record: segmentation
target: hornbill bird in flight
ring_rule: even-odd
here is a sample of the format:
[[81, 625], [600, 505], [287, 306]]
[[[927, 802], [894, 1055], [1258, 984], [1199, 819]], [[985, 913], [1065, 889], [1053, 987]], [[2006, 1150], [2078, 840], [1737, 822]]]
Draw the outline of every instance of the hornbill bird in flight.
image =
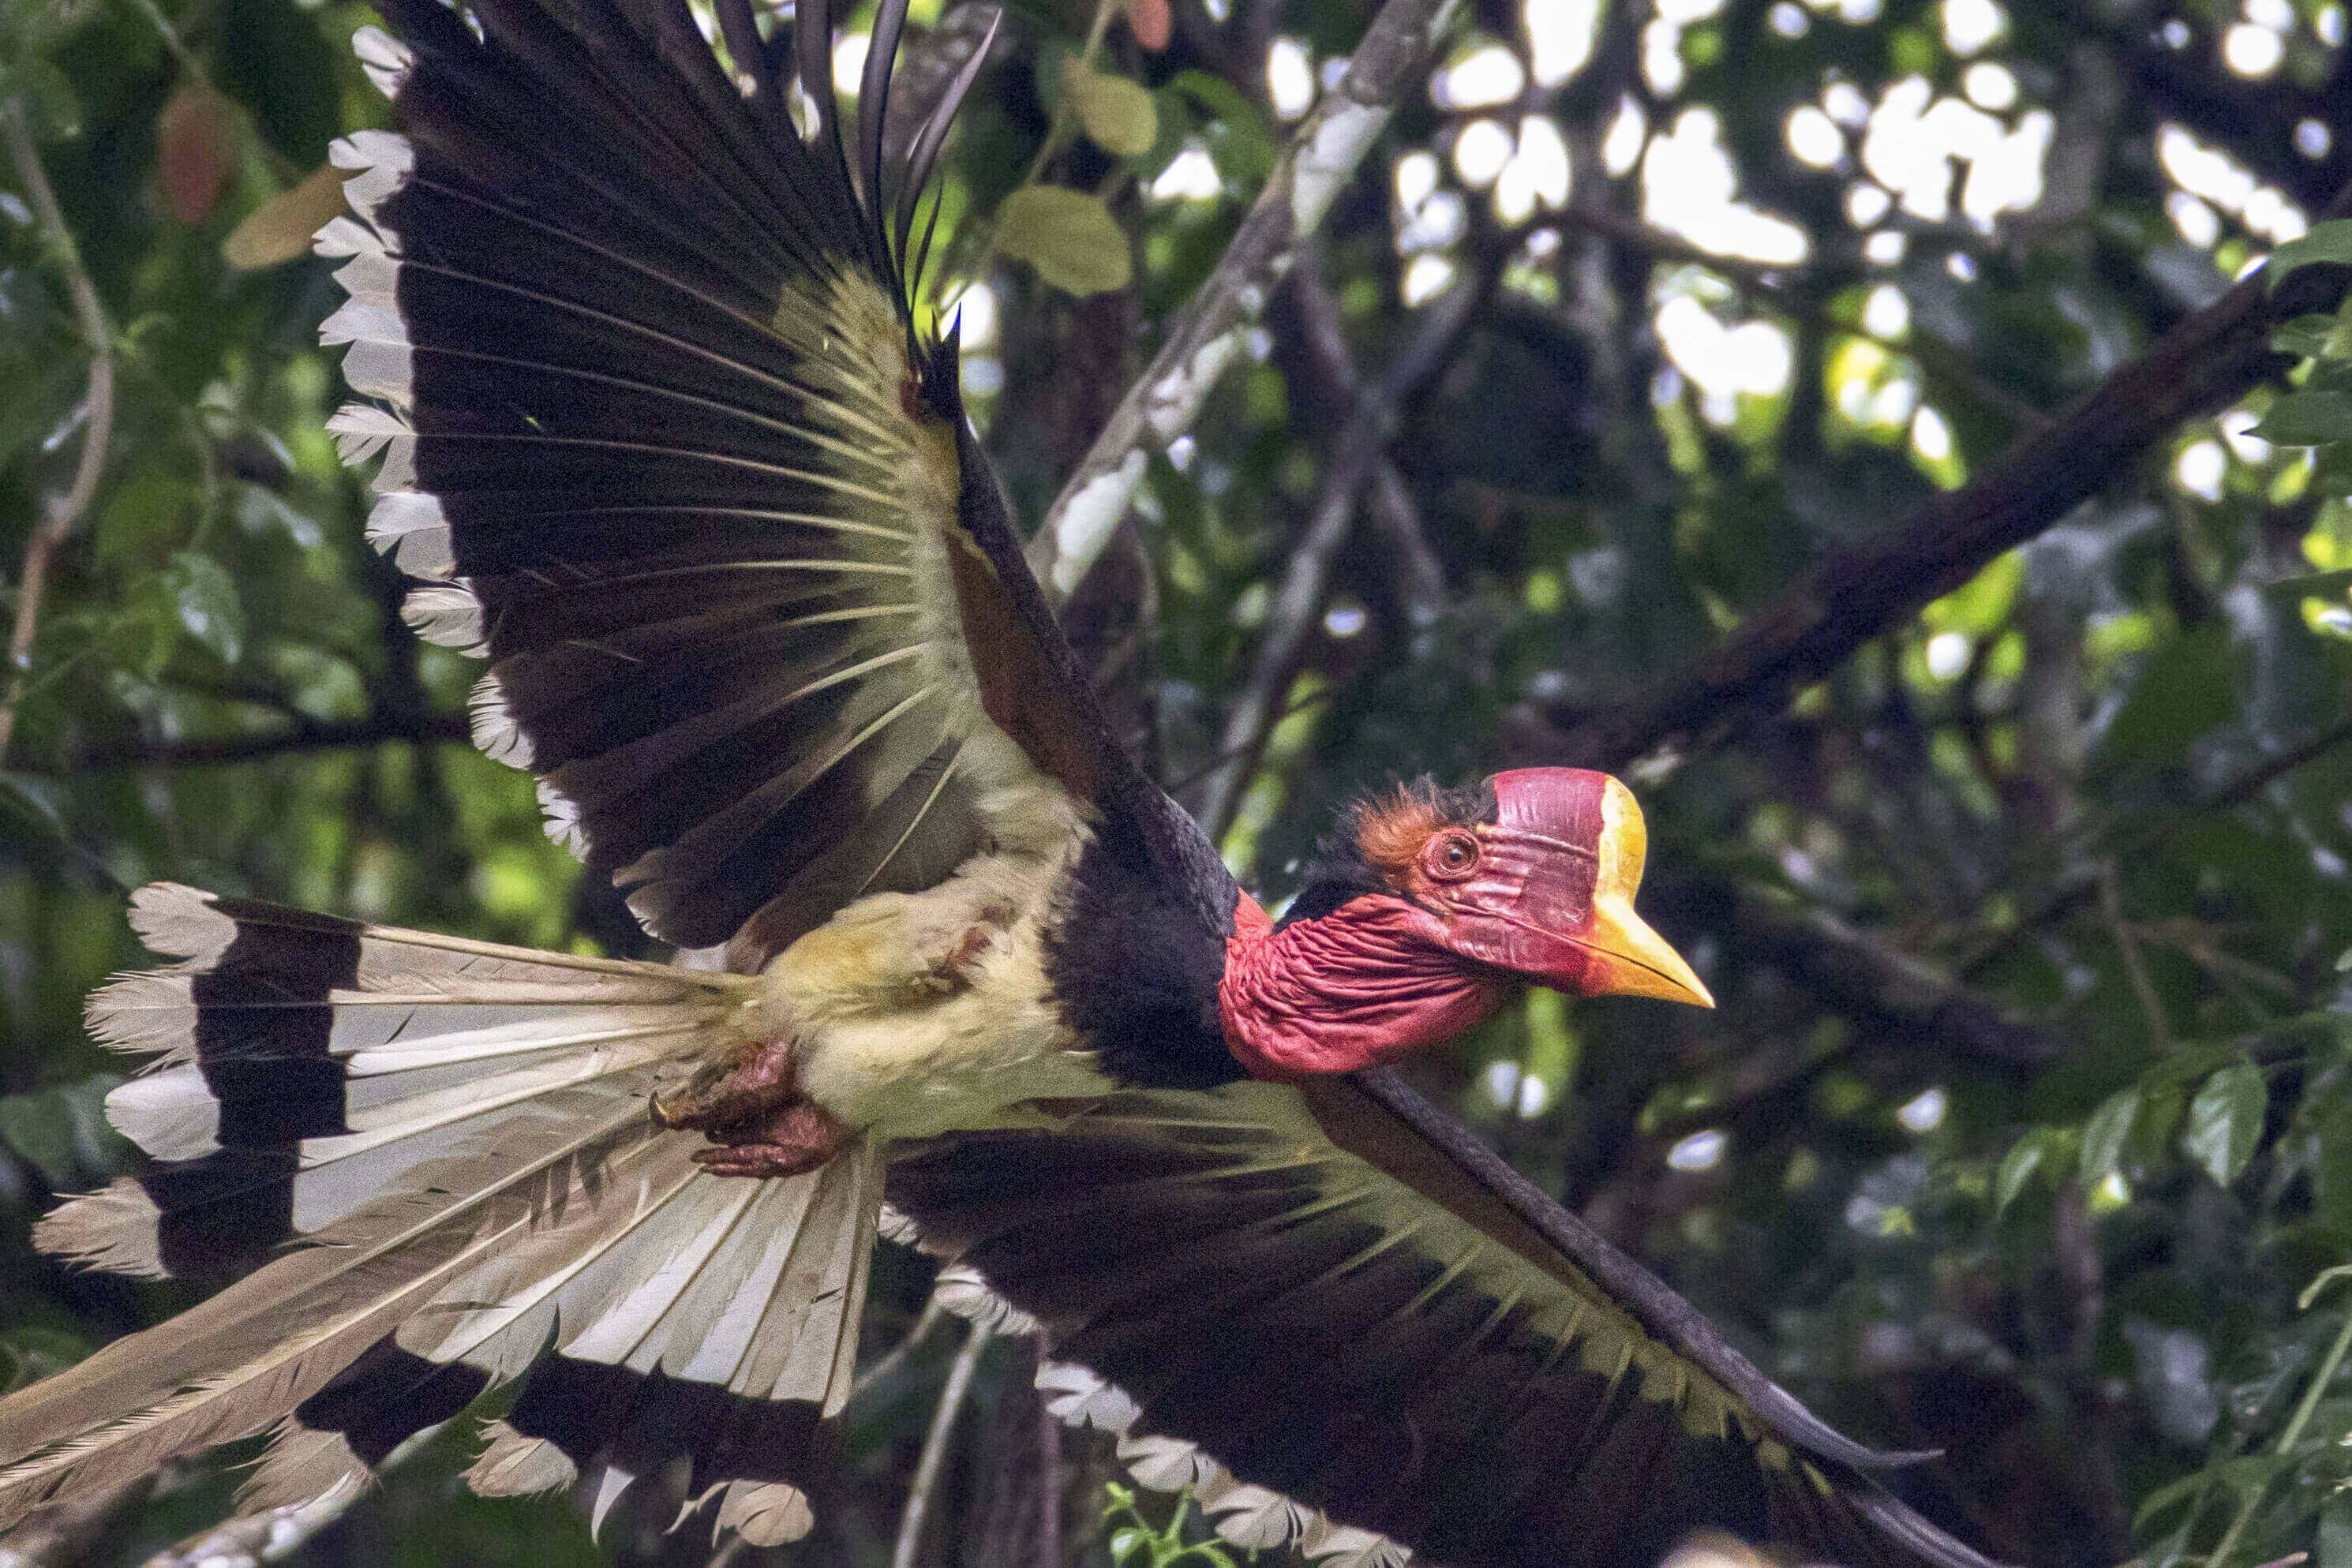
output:
[[766, 37], [748, 0], [717, 0], [715, 42], [676, 0], [382, 0], [393, 29], [357, 41], [400, 126], [341, 144], [352, 211], [320, 234], [350, 298], [324, 328], [362, 402], [336, 416], [348, 459], [377, 462], [371, 534], [415, 580], [411, 622], [488, 661], [474, 706], [480, 744], [538, 777], [554, 831], [667, 943], [725, 954], [705, 968], [520, 949], [356, 923], [162, 884], [136, 895], [132, 920], [169, 967], [118, 978], [92, 1001], [95, 1033], [153, 1059], [109, 1104], [150, 1164], [43, 1220], [43, 1245], [96, 1268], [225, 1281], [203, 1304], [0, 1402], [0, 1523], [214, 1443], [272, 1435], [243, 1500], [257, 1511], [358, 1484], [394, 1446], [511, 1381], [468, 1479], [486, 1494], [583, 1484], [604, 1507], [635, 1478], [687, 1458], [702, 1517], [762, 1543], [806, 1531], [809, 1440], [846, 1394], [871, 1245], [882, 1214], [1041, 1325], [1064, 1416], [1115, 1428], [1139, 1474], [1194, 1489], [1231, 1534], [1336, 1563], [1644, 1566], [1706, 1525], [1850, 1564], [1989, 1565], [1886, 1493], [1872, 1471], [1898, 1460], [1843, 1439], [1760, 1375], [1684, 1302], [1530, 1188], [1386, 1066], [1491, 1014], [1522, 984], [1709, 1003], [1699, 979], [1633, 912], [1644, 828], [1622, 785], [1578, 769], [1513, 770], [1460, 790], [1412, 786], [1354, 807], [1286, 919], [1274, 925], [1113, 736], [1024, 562], [998, 485], [960, 406], [957, 342], [914, 308], [920, 193], [982, 47], [897, 158], [883, 154], [886, 103], [907, 0], [881, 4], [854, 120], [842, 123], [823, 0]]

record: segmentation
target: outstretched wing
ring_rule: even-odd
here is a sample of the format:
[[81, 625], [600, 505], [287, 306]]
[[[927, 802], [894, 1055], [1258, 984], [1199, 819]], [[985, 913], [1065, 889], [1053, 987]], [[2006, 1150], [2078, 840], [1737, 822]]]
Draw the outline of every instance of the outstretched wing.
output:
[[1158, 1486], [1191, 1484], [1236, 1540], [1363, 1563], [1415, 1554], [1458, 1568], [1651, 1568], [1692, 1530], [1714, 1527], [1859, 1568], [1990, 1568], [1985, 1560], [1883, 1492], [1854, 1461], [1874, 1457], [1833, 1435], [1727, 1348], [1694, 1341], [1660, 1315], [1695, 1312], [1647, 1276], [1648, 1299], [1631, 1303], [1538, 1236], [1414, 1129], [1348, 1080], [1307, 1088], [1241, 1083], [1204, 1093], [1135, 1092], [1071, 1109], [1052, 1131], [961, 1134], [896, 1151], [887, 1192], [929, 1249], [967, 1264], [1045, 1329], [1066, 1417], [1116, 1427], [1138, 1476]]
[[782, 36], [762, 38], [747, 0], [720, 0], [723, 60], [680, 0], [477, 0], [465, 17], [435, 0], [386, 0], [398, 39], [363, 33], [360, 49], [401, 127], [340, 144], [354, 212], [320, 235], [351, 298], [325, 328], [364, 403], [334, 421], [352, 462], [382, 456], [371, 537], [422, 583], [408, 612], [422, 634], [490, 661], [476, 697], [477, 737], [493, 755], [537, 773], [555, 831], [620, 884], [651, 930], [684, 946], [736, 940], [738, 961], [751, 966], [864, 893], [931, 886], [980, 845], [1070, 831], [1119, 758], [1024, 565], [994, 480], [961, 413], [954, 345], [919, 324], [908, 305], [916, 196], [985, 47], [952, 83], [899, 162], [885, 166], [881, 132], [905, 0], [882, 5], [848, 151], [833, 98], [828, 6], [801, 6], [803, 81], [817, 110], [805, 137], [790, 114]]

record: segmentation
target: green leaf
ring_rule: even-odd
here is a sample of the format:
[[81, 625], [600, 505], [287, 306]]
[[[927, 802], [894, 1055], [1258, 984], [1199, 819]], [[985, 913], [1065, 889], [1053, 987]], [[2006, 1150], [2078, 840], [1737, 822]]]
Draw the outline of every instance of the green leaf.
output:
[[0, 1392], [11, 1392], [76, 1364], [89, 1354], [92, 1346], [74, 1335], [52, 1329], [27, 1326], [9, 1329], [0, 1342]]
[[40, 1170], [53, 1188], [66, 1189], [86, 1182], [89, 1175], [113, 1169], [127, 1145], [106, 1123], [103, 1111], [104, 1096], [123, 1081], [117, 1074], [103, 1074], [30, 1094], [0, 1098], [0, 1140]]
[[70, 140], [81, 134], [82, 110], [72, 83], [64, 71], [47, 60], [37, 57], [25, 59], [0, 75], [0, 97], [13, 96], [25, 105], [36, 138], [43, 142]]
[[2275, 350], [2303, 359], [2317, 358], [2327, 351], [2336, 325], [2335, 319], [2324, 314], [2315, 313], [2299, 317], [2279, 325], [2273, 332], [2272, 346]]
[[2352, 220], [2337, 220], [2316, 225], [2305, 235], [2277, 247], [2271, 255], [2267, 269], [2273, 290], [2293, 270], [2312, 264], [2352, 265]]
[[229, 266], [243, 270], [257, 270], [308, 256], [312, 237], [318, 229], [346, 210], [343, 183], [348, 172], [327, 163], [293, 186], [274, 194], [239, 222], [222, 245], [223, 256]]
[[2136, 685], [2106, 732], [2103, 747], [2109, 757], [2123, 761], [2155, 761], [2175, 758], [2195, 738], [2230, 716], [2236, 706], [2233, 659], [2226, 628], [2217, 623], [2182, 634], [2160, 645], [2149, 657]]
[[1028, 263], [1046, 283], [1080, 298], [1124, 288], [1133, 277], [1129, 238], [1097, 196], [1059, 187], [1032, 186], [1013, 193], [1001, 204], [997, 215], [996, 246], [1005, 256]]
[[2121, 1170], [2133, 1127], [2143, 1102], [2139, 1087], [2133, 1086], [2113, 1092], [2094, 1112], [2084, 1125], [2077, 1171], [2084, 1186], [2094, 1186], [2109, 1175]]
[[180, 624], [191, 637], [215, 653], [225, 664], [236, 663], [244, 643], [246, 620], [232, 576], [218, 561], [192, 550], [175, 553], [164, 574], [165, 584]]
[[1231, 83], [1198, 69], [1187, 69], [1170, 78], [1169, 87], [1192, 101], [1206, 115], [1201, 128], [1213, 162], [1226, 177], [1244, 185], [1256, 185], [1271, 174], [1277, 154], [1276, 145], [1255, 107]]
[[1063, 83], [1087, 135], [1106, 151], [1123, 158], [1150, 152], [1159, 137], [1158, 112], [1150, 93], [1137, 83], [1123, 77], [1093, 69], [1081, 56], [1072, 55], [1063, 64]]
[[2188, 1098], [2185, 1084], [2164, 1074], [2145, 1074], [2140, 1082], [2141, 1103], [2124, 1151], [2125, 1166], [2135, 1170], [2151, 1166], [2162, 1160], [2184, 1113]]
[[2313, 446], [2352, 438], [2352, 393], [2331, 392], [2302, 392], [2279, 397], [2251, 434], [2280, 445]]
[[2337, 597], [2352, 590], [2352, 569], [2339, 569], [2274, 580], [2261, 586], [2264, 594], [2282, 599], [2294, 599], [2310, 596]]
[[2258, 1145], [2267, 1105], [2266, 1087], [2260, 1071], [2251, 1062], [2241, 1062], [2210, 1075], [2191, 1100], [2182, 1148], [2219, 1186], [2228, 1187], [2243, 1170]]
[[159, 466], [136, 470], [115, 486], [98, 515], [92, 528], [93, 556], [101, 566], [152, 570], [165, 559], [170, 543], [186, 537], [189, 520], [196, 510], [196, 497], [185, 479]]
[[2021, 1196], [2026, 1185], [2044, 1164], [2046, 1146], [2042, 1132], [2037, 1130], [2020, 1138], [2004, 1155], [1996, 1171], [1994, 1182], [1995, 1215], [2000, 1215]]

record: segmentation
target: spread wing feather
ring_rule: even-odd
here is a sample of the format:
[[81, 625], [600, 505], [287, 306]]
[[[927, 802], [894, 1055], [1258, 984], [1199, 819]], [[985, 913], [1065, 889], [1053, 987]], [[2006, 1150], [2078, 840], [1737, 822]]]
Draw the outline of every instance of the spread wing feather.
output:
[[1984, 1560], [1885, 1494], [1861, 1469], [1814, 1450], [1655, 1334], [1569, 1258], [1546, 1245], [1352, 1084], [1336, 1081], [1307, 1090], [1245, 1083], [1198, 1094], [1138, 1092], [1073, 1108], [1050, 1130], [961, 1133], [902, 1151], [893, 1162], [888, 1192], [930, 1249], [971, 1266], [1002, 1296], [1042, 1322], [1056, 1362], [1061, 1414], [1122, 1432], [1122, 1453], [1152, 1485], [1192, 1485], [1234, 1539], [1371, 1563], [1405, 1550], [1447, 1564], [1648, 1568], [1690, 1531], [1709, 1525], [1851, 1564], [1989, 1568]]
[[[676, 0], [482, 0], [470, 27], [435, 0], [396, 0], [385, 9], [403, 41], [370, 35], [361, 47], [403, 130], [355, 135], [338, 150], [354, 213], [321, 234], [350, 298], [325, 327], [355, 390], [380, 401], [337, 416], [348, 459], [381, 459], [371, 535], [422, 583], [410, 609], [419, 631], [490, 661], [476, 701], [477, 737], [494, 755], [540, 774], [554, 828], [598, 870], [614, 874], [656, 934], [689, 947], [737, 939], [736, 959], [751, 967], [862, 893], [930, 886], [985, 841], [1075, 831], [1096, 770], [1023, 749], [1032, 737], [1087, 736], [1082, 751], [1108, 751], [1024, 570], [983, 458], [962, 434], [953, 349], [918, 330], [908, 299], [905, 222], [886, 232], [891, 196], [911, 197], [940, 138], [919, 135], [907, 162], [886, 166], [878, 141], [901, 4], [885, 5], [860, 110], [855, 177], [823, 73], [820, 134], [805, 141], [788, 118], [770, 46], [741, 0], [719, 7], [740, 90]], [[803, 7], [805, 37], [829, 38], [826, 7]], [[928, 128], [939, 129], [973, 78], [966, 69]]]

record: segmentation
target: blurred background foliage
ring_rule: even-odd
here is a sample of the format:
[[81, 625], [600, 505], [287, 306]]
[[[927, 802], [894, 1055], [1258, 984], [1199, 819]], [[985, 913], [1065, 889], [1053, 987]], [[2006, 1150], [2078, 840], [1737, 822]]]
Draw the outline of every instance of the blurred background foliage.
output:
[[[1139, 745], [1270, 903], [1293, 889], [1338, 801], [1391, 779], [1540, 760], [1625, 763], [1649, 810], [1648, 906], [1721, 999], [1713, 1014], [1537, 996], [1423, 1071], [1523, 1166], [1699, 1302], [1769, 1371], [1864, 1438], [1948, 1456], [1899, 1484], [2001, 1558], [2048, 1566], [2351, 1561], [2352, 1266], [2352, 314], [2289, 319], [2261, 384], [2142, 444], [2093, 500], [2048, 507], [1953, 592], [1870, 575], [1818, 616], [1865, 618], [1860, 645], [1786, 704], [1731, 705], [1637, 758], [1578, 754], [1577, 737], [1705, 649], [1780, 613], [1810, 565], [1909, 528], [2283, 245], [2327, 272], [2352, 241], [2315, 224], [2352, 173], [2352, 86], [2342, 0], [1469, 0], [1193, 431], [1160, 455], [1068, 617]], [[301, 238], [335, 209], [330, 139], [386, 117], [346, 47], [367, 10], [334, 0], [0, 0], [0, 562], [18, 626], [0, 736], [0, 1380], [21, 1385], [185, 1303], [181, 1291], [53, 1269], [26, 1241], [45, 1203], [127, 1167], [99, 1104], [123, 1068], [82, 1038], [79, 999], [110, 969], [142, 962], [121, 918], [126, 890], [158, 878], [512, 941], [643, 951], [624, 912], [541, 834], [530, 785], [465, 744], [466, 665], [409, 635], [323, 423], [341, 393], [315, 330], [339, 295]], [[972, 407], [1024, 516], [1040, 516], [1365, 27], [1363, 0], [1017, 0], [948, 166], [943, 235]], [[730, 1563], [1215, 1563], [1195, 1511], [1120, 1488], [1100, 1446], [1042, 1422], [1028, 1346], [939, 1327], [926, 1265], [886, 1248], [867, 1329], [877, 1374], [841, 1423], [839, 1498], [810, 1543]], [[710, 1548], [640, 1504], [592, 1538], [562, 1501], [478, 1503], [431, 1445], [287, 1560], [320, 1564], [699, 1563]], [[43, 1560], [134, 1563], [221, 1512], [231, 1475], [177, 1469]], [[976, 6], [918, 3], [914, 63], [940, 79], [985, 27]], [[928, 1446], [937, 1450], [924, 1529], [899, 1540], [902, 1503]], [[864, 39], [853, 17], [835, 66], [852, 83]]]

